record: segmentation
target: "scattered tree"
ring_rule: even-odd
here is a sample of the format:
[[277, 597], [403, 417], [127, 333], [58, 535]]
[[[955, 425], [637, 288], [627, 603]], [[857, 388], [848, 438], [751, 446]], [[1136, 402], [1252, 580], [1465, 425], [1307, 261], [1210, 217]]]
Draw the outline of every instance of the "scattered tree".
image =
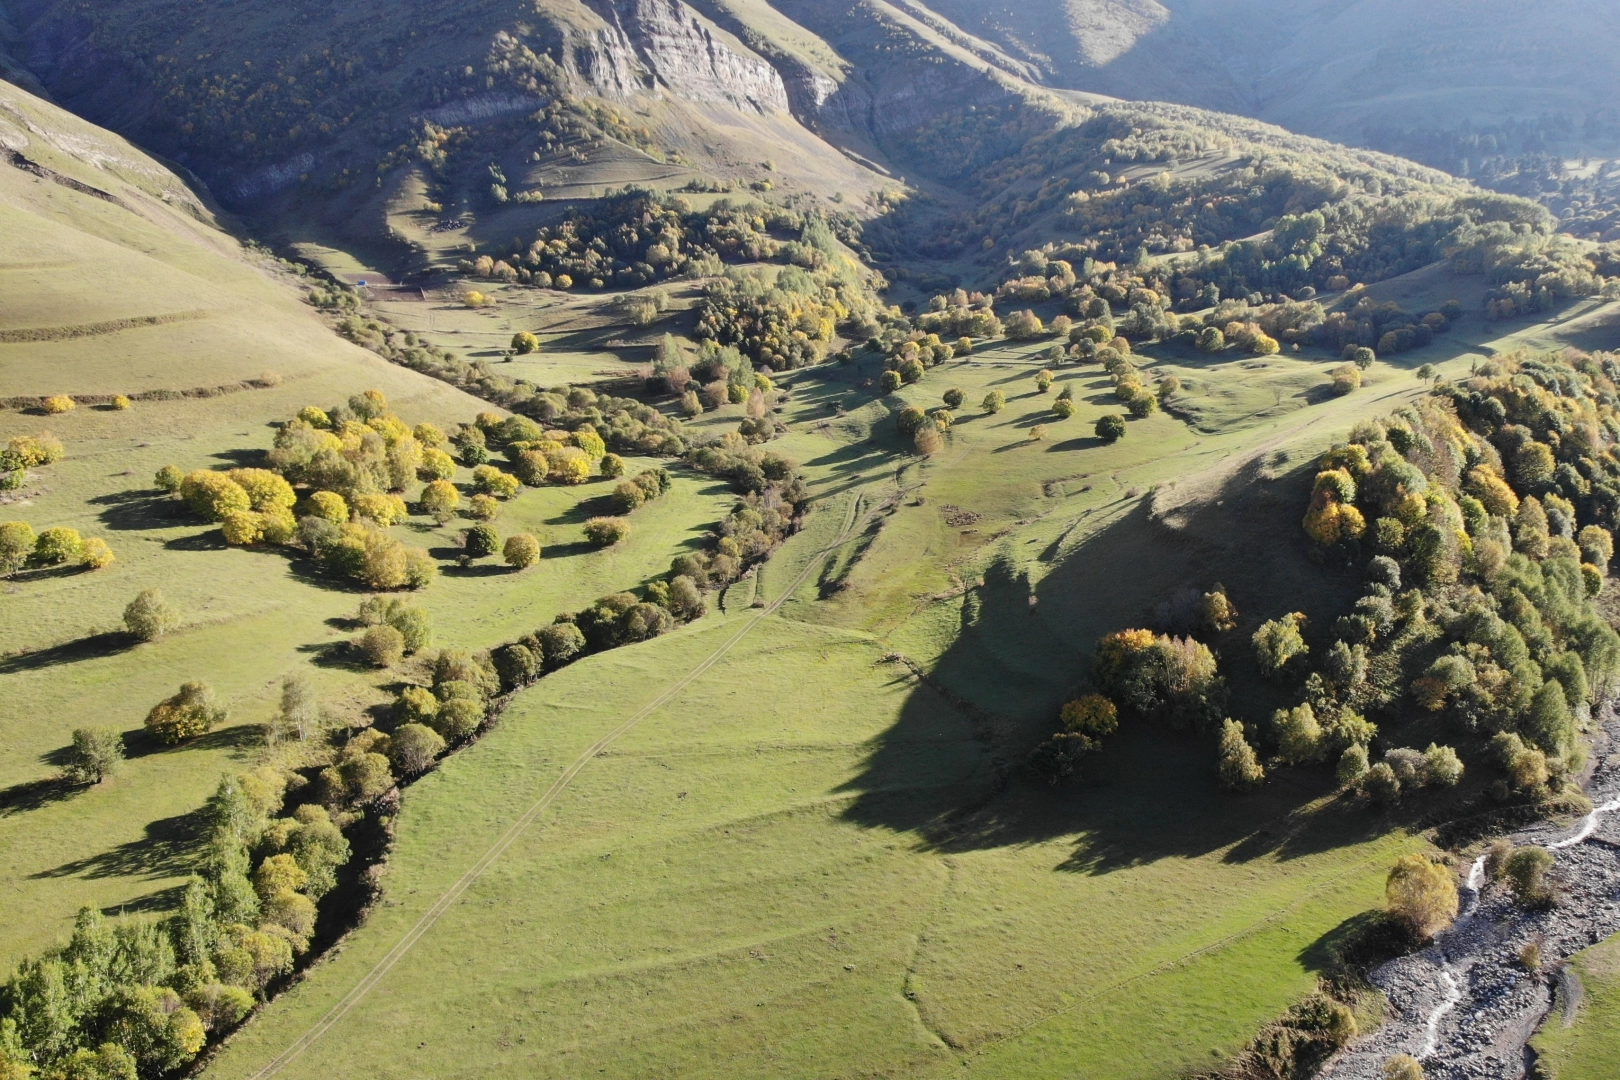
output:
[[225, 722], [228, 717], [228, 709], [218, 701], [212, 689], [206, 684], [198, 681], [184, 683], [177, 693], [161, 702], [150, 711], [145, 721], [146, 730], [161, 742], [172, 745], [204, 733]]
[[533, 535], [526, 533], [516, 533], [507, 539], [503, 548], [503, 557], [506, 563], [515, 569], [521, 570], [534, 564], [539, 560], [541, 553], [541, 546]]
[[1426, 941], [1449, 925], [1456, 916], [1458, 909], [1458, 893], [1453, 876], [1447, 868], [1417, 854], [1401, 856], [1386, 879], [1386, 911], [1418, 940]]
[[157, 588], [143, 590], [126, 606], [123, 617], [126, 628], [130, 634], [142, 641], [153, 642], [180, 625], [181, 615], [177, 608], [168, 603]]
[[373, 666], [380, 668], [392, 667], [400, 662], [404, 654], [404, 637], [400, 631], [389, 625], [372, 626], [361, 636], [357, 643], [359, 650]]
[[114, 775], [124, 763], [123, 733], [113, 727], [80, 727], [72, 732], [72, 742], [63, 771], [71, 782], [83, 784], [95, 784]]
[[414, 776], [426, 771], [446, 746], [445, 740], [430, 727], [420, 723], [405, 723], [394, 730], [390, 744], [390, 759], [395, 769], [403, 776]]
[[622, 517], [596, 517], [588, 520], [584, 526], [584, 532], [587, 540], [595, 546], [604, 547], [615, 545], [628, 538], [631, 531], [630, 523]]
[[40, 533], [35, 543], [32, 560], [42, 566], [52, 566], [80, 560], [83, 550], [84, 542], [77, 530], [69, 527], [52, 527]]
[[1502, 863], [1502, 875], [1509, 883], [1518, 901], [1528, 907], [1542, 907], [1551, 906], [1557, 894], [1548, 881], [1548, 873], [1554, 865], [1553, 855], [1543, 847], [1528, 845], [1515, 848]]
[[1105, 414], [1097, 420], [1094, 430], [1097, 437], [1101, 439], [1106, 443], [1112, 443], [1123, 437], [1126, 433], [1126, 425], [1124, 419], [1116, 414]]
[[1254, 751], [1246, 739], [1242, 725], [1233, 719], [1227, 718], [1223, 722], [1218, 761], [1218, 771], [1221, 784], [1227, 790], [1237, 792], [1249, 790], [1259, 785], [1264, 779], [1265, 772]]

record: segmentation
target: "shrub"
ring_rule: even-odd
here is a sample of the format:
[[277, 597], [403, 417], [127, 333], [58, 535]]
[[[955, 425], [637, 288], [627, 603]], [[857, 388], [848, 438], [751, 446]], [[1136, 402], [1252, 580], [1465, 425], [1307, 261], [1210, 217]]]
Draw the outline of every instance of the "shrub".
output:
[[626, 464], [623, 458], [616, 454], [609, 453], [602, 457], [600, 463], [600, 472], [605, 478], [614, 479], [622, 477], [626, 471]]
[[94, 784], [112, 776], [120, 769], [124, 761], [122, 732], [113, 727], [81, 727], [73, 731], [71, 744], [64, 767], [64, 775], [74, 783]]
[[1346, 395], [1360, 388], [1362, 381], [1361, 369], [1353, 364], [1345, 364], [1330, 371], [1331, 385], [1333, 393], [1340, 396]]
[[904, 383], [913, 383], [922, 379], [926, 370], [921, 361], [915, 358], [909, 358], [901, 362], [896, 369]]
[[902, 382], [901, 376], [897, 371], [887, 370], [882, 373], [879, 378], [879, 386], [882, 393], [886, 395], [894, 393], [899, 390]]
[[1517, 847], [1502, 863], [1502, 874], [1509, 883], [1518, 901], [1528, 907], [1548, 907], [1555, 898], [1555, 892], [1547, 880], [1547, 875], [1554, 865], [1553, 856], [1544, 848], [1537, 846]]
[[84, 543], [77, 530], [67, 527], [52, 527], [40, 533], [35, 543], [33, 553], [33, 561], [41, 565], [48, 566], [58, 565], [77, 560], [81, 557]]
[[1074, 775], [1083, 756], [1095, 749], [1095, 744], [1085, 735], [1077, 733], [1058, 733], [1037, 746], [1030, 756], [1029, 763], [1032, 771], [1052, 785]]
[[1279, 678], [1308, 655], [1309, 651], [1300, 631], [1307, 618], [1303, 614], [1295, 612], [1278, 619], [1265, 622], [1253, 635], [1252, 640], [1262, 674], [1268, 678]]
[[1218, 772], [1221, 784], [1226, 790], [1240, 792], [1254, 788], [1264, 780], [1264, 770], [1251, 746], [1247, 743], [1242, 725], [1236, 721], [1229, 718], [1224, 720], [1218, 759]]
[[518, 533], [508, 537], [503, 548], [503, 560], [513, 568], [521, 570], [534, 564], [539, 560], [541, 553], [541, 546], [533, 535], [526, 533]]
[[511, 341], [511, 350], [518, 355], [526, 355], [539, 352], [541, 347], [541, 342], [537, 335], [524, 331], [515, 333]]
[[1065, 420], [1073, 416], [1077, 410], [1072, 400], [1060, 398], [1054, 402], [1051, 410], [1059, 420]]
[[494, 529], [487, 525], [479, 524], [468, 529], [464, 535], [464, 551], [469, 558], [476, 559], [494, 554], [499, 548], [499, 538]]
[[560, 451], [548, 456], [551, 468], [550, 479], [556, 483], [574, 485], [585, 483], [590, 478], [592, 467], [592, 460], [586, 452], [576, 447], [563, 447]]
[[519, 478], [490, 465], [479, 465], [473, 471], [474, 489], [480, 493], [500, 498], [511, 498], [517, 494], [521, 486]]
[[226, 474], [209, 470], [197, 470], [186, 475], [179, 489], [180, 496], [194, 513], [211, 521], [222, 521], [229, 513], [251, 510], [251, 501], [247, 492]]
[[123, 616], [126, 628], [130, 634], [142, 641], [154, 641], [177, 627], [181, 618], [180, 612], [166, 601], [158, 589], [142, 590], [126, 607]]
[[1035, 442], [1043, 441], [1049, 432], [1045, 425], [1034, 425], [1029, 431], [1029, 440]]
[[70, 395], [53, 395], [44, 399], [41, 406], [47, 415], [57, 415], [68, 412], [76, 408], [76, 403]]
[[1364, 772], [1360, 781], [1360, 790], [1374, 802], [1383, 805], [1393, 804], [1399, 797], [1401, 792], [1401, 784], [1392, 766], [1387, 762], [1380, 762], [1373, 765]]
[[965, 401], [966, 397], [965, 391], [958, 387], [951, 387], [944, 391], [942, 399], [946, 407], [953, 410], [960, 409]]
[[183, 684], [177, 693], [161, 702], [151, 710], [145, 720], [146, 730], [161, 742], [171, 745], [204, 733], [228, 719], [228, 709], [218, 702], [212, 689], [205, 683], [194, 681]]
[[570, 622], [563, 622], [550, 625], [541, 629], [536, 635], [543, 647], [545, 661], [549, 667], [554, 668], [562, 666], [577, 657], [584, 649], [586, 642], [583, 634], [577, 626]]
[[484, 721], [484, 706], [481, 700], [471, 697], [454, 697], [441, 703], [431, 723], [435, 731], [448, 741], [460, 740], [472, 734]]
[[430, 446], [423, 449], [417, 471], [418, 478], [424, 481], [449, 480], [455, 475], [456, 467], [454, 459], [444, 450]]
[[500, 513], [500, 504], [495, 498], [486, 494], [475, 494], [469, 498], [467, 505], [463, 513], [467, 518], [477, 521], [486, 522], [493, 520]]
[[401, 724], [393, 733], [390, 744], [390, 759], [394, 767], [401, 775], [414, 776], [427, 770], [446, 746], [445, 740], [432, 728], [420, 723]]
[[158, 490], [171, 494], [178, 492], [186, 474], [175, 465], [170, 464], [162, 467], [157, 471], [154, 477], [154, 485]]
[[1049, 391], [1054, 379], [1054, 375], [1050, 370], [1042, 369], [1036, 373], [1035, 378], [1036, 387], [1038, 391], [1043, 394]]
[[1342, 752], [1336, 768], [1336, 780], [1341, 787], [1350, 788], [1358, 786], [1369, 769], [1369, 759], [1366, 747], [1358, 743], [1353, 743]]
[[1402, 925], [1419, 941], [1428, 940], [1451, 923], [1458, 911], [1458, 893], [1451, 871], [1418, 854], [1408, 854], [1398, 860], [1386, 879], [1386, 909], [1390, 916]]
[[329, 491], [316, 491], [309, 496], [304, 509], [305, 515], [319, 518], [340, 525], [347, 523], [350, 517], [349, 506], [341, 494]]
[[1065, 731], [1079, 733], [1097, 739], [1113, 734], [1118, 729], [1118, 709], [1111, 700], [1099, 694], [1089, 694], [1064, 704], [1060, 716]]
[[416, 725], [431, 725], [438, 712], [439, 701], [430, 690], [418, 686], [410, 686], [402, 690], [395, 702], [394, 709], [395, 716], [401, 721], [403, 726]]
[[982, 401], [981, 407], [986, 414], [997, 414], [1005, 408], [1005, 394], [999, 390], [992, 390], [986, 394]]
[[1425, 1075], [1420, 1062], [1415, 1058], [1406, 1054], [1396, 1054], [1385, 1061], [1382, 1072], [1383, 1080], [1424, 1080]]
[[380, 668], [386, 668], [394, 666], [402, 660], [405, 649], [404, 635], [393, 626], [381, 625], [368, 629], [358, 640], [357, 647], [371, 665]]
[[520, 642], [499, 647], [492, 652], [491, 659], [499, 676], [502, 688], [512, 690], [526, 685], [538, 676], [543, 666], [543, 657]]
[[115, 557], [111, 549], [103, 539], [92, 537], [84, 540], [81, 548], [80, 557], [81, 564], [92, 569], [101, 569], [110, 565], [115, 561]]
[[231, 470], [225, 475], [248, 495], [251, 509], [260, 512], [275, 508], [290, 510], [296, 502], [296, 495], [291, 486], [280, 474], [265, 469], [242, 468]]
[[913, 442], [915, 450], [921, 456], [930, 457], [940, 451], [944, 444], [944, 438], [937, 426], [926, 424], [916, 430], [913, 436]]
[[1320, 760], [1324, 749], [1322, 729], [1310, 704], [1306, 702], [1291, 709], [1283, 709], [1275, 712], [1272, 721], [1279, 748], [1280, 755], [1285, 762], [1292, 765], [1312, 764]]
[[621, 517], [596, 517], [588, 520], [583, 527], [587, 541], [598, 547], [605, 547], [617, 544], [628, 538], [631, 532], [630, 523]]
[[1464, 775], [1464, 766], [1453, 748], [1432, 743], [1424, 753], [1421, 773], [1426, 784], [1447, 787], [1455, 786]]
[[442, 524], [449, 521], [460, 504], [460, 494], [454, 485], [447, 480], [437, 480], [427, 484], [422, 490], [419, 500], [423, 512], [433, 517]]

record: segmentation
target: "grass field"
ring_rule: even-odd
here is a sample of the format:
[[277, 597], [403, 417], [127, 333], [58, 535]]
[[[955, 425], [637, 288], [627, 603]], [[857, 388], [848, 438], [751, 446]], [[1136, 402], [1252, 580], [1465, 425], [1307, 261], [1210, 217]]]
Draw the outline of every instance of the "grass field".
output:
[[[857, 506], [862, 524], [712, 668], [702, 666], [752, 613], [739, 606], [665, 639], [589, 658], [519, 696], [496, 731], [407, 792], [383, 908], [334, 955], [227, 1045], [209, 1075], [250, 1077], [312, 1028], [589, 746], [695, 669], [702, 674], [598, 755], [385, 976], [278, 1075], [322, 1077], [364, 1066], [379, 1076], [816, 1075], [1167, 1077], [1218, 1064], [1313, 983], [1335, 930], [1379, 901], [1386, 868], [1413, 841], [1399, 819], [1341, 810], [1323, 778], [1279, 775], [1262, 795], [1241, 801], [1217, 794], [1206, 742], [1141, 728], [1121, 736], [1066, 790], [1033, 785], [1016, 767], [1081, 676], [1082, 659], [1097, 635], [1141, 620], [1177, 587], [1223, 580], [1245, 619], [1224, 650], [1254, 712], [1271, 707], [1238, 653], [1256, 623], [1292, 608], [1306, 589], [1326, 608], [1353, 596], [1355, 582], [1312, 564], [1302, 542], [1277, 544], [1264, 565], [1250, 557], [1256, 536], [1294, 536], [1316, 450], [1360, 417], [1386, 412], [1423, 388], [1406, 365], [1376, 365], [1365, 389], [1342, 399], [1295, 392], [1280, 407], [1222, 410], [1204, 431], [1163, 415], [1131, 423], [1125, 440], [1106, 447], [1089, 434], [1094, 417], [1112, 409], [1099, 375], [1070, 368], [1081, 413], [1060, 423], [1031, 385], [1038, 349], [1004, 346], [946, 366], [890, 398], [874, 398], [873, 372], [851, 364], [789, 378], [791, 432], [774, 445], [802, 461], [820, 497], [809, 527], [761, 571], [760, 600], [777, 597]], [[952, 384], [969, 395], [944, 451], [926, 463], [899, 455], [891, 415], [907, 403], [931, 404]], [[1324, 382], [1322, 358], [1276, 358], [1276, 375], [1307, 390]], [[1237, 362], [1200, 369], [1211, 394], [1238, 393], [1249, 371]], [[1007, 392], [1008, 409], [991, 418], [970, 407], [992, 386]], [[1460, 339], [1449, 355], [1418, 357], [1466, 371], [1471, 342]], [[932, 674], [922, 683], [884, 656], [899, 651]], [[732, 419], [708, 414], [693, 427], [723, 429]]]
[[1573, 998], [1561, 992], [1556, 1006], [1530, 1044], [1537, 1054], [1538, 1074], [1550, 1080], [1606, 1080], [1620, 1074], [1620, 938], [1612, 938], [1573, 956], [1569, 962], [1577, 991]]

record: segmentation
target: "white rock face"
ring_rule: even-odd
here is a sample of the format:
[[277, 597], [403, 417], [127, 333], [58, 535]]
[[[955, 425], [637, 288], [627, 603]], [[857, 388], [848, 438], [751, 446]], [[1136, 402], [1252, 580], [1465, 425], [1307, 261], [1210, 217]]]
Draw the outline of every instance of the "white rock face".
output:
[[789, 95], [781, 75], [769, 62], [728, 42], [681, 0], [599, 0], [592, 6], [608, 25], [586, 40], [570, 43], [573, 70], [599, 93], [620, 98], [639, 92], [666, 92], [693, 102], [716, 103], [762, 114], [789, 110]]

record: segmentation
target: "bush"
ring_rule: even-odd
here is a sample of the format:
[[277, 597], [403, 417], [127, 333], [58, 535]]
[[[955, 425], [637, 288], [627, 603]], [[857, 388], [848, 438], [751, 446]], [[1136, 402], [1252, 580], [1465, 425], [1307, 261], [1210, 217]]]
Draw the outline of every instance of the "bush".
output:
[[1383, 1080], [1424, 1080], [1425, 1075], [1419, 1060], [1407, 1054], [1397, 1054], [1386, 1060], [1383, 1069]]
[[179, 494], [193, 512], [210, 521], [222, 521], [229, 513], [252, 510], [250, 497], [246, 491], [226, 474], [209, 470], [197, 470], [186, 475], [180, 485]]
[[178, 626], [181, 618], [180, 612], [166, 601], [158, 589], [142, 590], [126, 607], [123, 616], [126, 628], [130, 634], [142, 641], [154, 641]]
[[428, 483], [422, 490], [419, 500], [423, 512], [433, 517], [442, 524], [449, 521], [460, 504], [460, 494], [454, 485], [447, 480], [438, 480]]
[[1458, 911], [1458, 892], [1450, 870], [1420, 855], [1412, 854], [1400, 857], [1386, 879], [1386, 911], [1418, 940], [1426, 941], [1451, 924]]
[[20, 521], [0, 523], [0, 575], [10, 576], [25, 565], [32, 554], [37, 543], [37, 538], [32, 527], [28, 523]]
[[204, 733], [225, 722], [229, 710], [218, 702], [214, 693], [208, 685], [198, 681], [184, 683], [177, 693], [161, 702], [151, 710], [145, 720], [146, 730], [161, 742], [171, 745]]
[[1095, 744], [1087, 736], [1077, 733], [1059, 733], [1037, 746], [1030, 756], [1029, 763], [1032, 771], [1052, 785], [1074, 775], [1083, 756], [1095, 749]]
[[1295, 612], [1278, 619], [1265, 622], [1253, 635], [1252, 640], [1262, 674], [1268, 678], [1279, 678], [1304, 659], [1310, 653], [1300, 631], [1307, 618], [1303, 614]]
[[551, 624], [541, 629], [536, 635], [542, 645], [546, 664], [552, 669], [560, 667], [574, 659], [583, 652], [586, 642], [582, 631], [574, 624], [569, 622]]
[[1246, 740], [1242, 725], [1236, 721], [1229, 718], [1224, 720], [1218, 758], [1218, 772], [1221, 784], [1226, 790], [1237, 792], [1249, 790], [1259, 785], [1264, 779], [1264, 770], [1253, 750]]
[[541, 546], [533, 535], [525, 533], [517, 533], [507, 538], [503, 550], [503, 558], [510, 567], [521, 570], [534, 564], [539, 560], [541, 553]]
[[1083, 734], [1094, 739], [1099, 739], [1115, 733], [1118, 728], [1118, 710], [1112, 701], [1100, 694], [1089, 694], [1065, 704], [1059, 714], [1065, 731]]
[[897, 371], [887, 370], [882, 373], [879, 378], [879, 387], [882, 393], [886, 395], [894, 393], [899, 390], [902, 382], [901, 376]]
[[944, 439], [938, 427], [931, 424], [926, 424], [916, 430], [913, 436], [913, 443], [916, 453], [925, 457], [930, 457], [942, 450], [944, 443]]
[[111, 549], [104, 540], [96, 537], [84, 539], [80, 554], [80, 560], [81, 564], [92, 569], [101, 569], [110, 565], [115, 561], [115, 557]]
[[965, 401], [966, 397], [965, 391], [958, 387], [952, 387], [943, 392], [942, 399], [946, 407], [952, 410], [960, 409]]
[[1518, 901], [1528, 907], [1547, 907], [1555, 900], [1555, 892], [1547, 880], [1547, 875], [1554, 865], [1554, 859], [1550, 852], [1539, 846], [1517, 847], [1502, 863], [1502, 875], [1509, 883]]
[[602, 457], [599, 466], [602, 477], [610, 479], [616, 479], [622, 477], [628, 469], [623, 458], [616, 454], [609, 453]]
[[539, 352], [541, 348], [541, 342], [537, 335], [525, 331], [514, 334], [510, 346], [511, 350], [517, 355], [526, 355]]
[[433, 729], [447, 741], [460, 740], [472, 734], [482, 724], [485, 715], [483, 701], [473, 697], [454, 697], [441, 703], [432, 722]]
[[584, 526], [584, 532], [588, 541], [598, 547], [605, 547], [617, 544], [628, 538], [631, 532], [630, 524], [621, 517], [596, 517], [588, 520]]
[[1330, 373], [1332, 392], [1336, 395], [1341, 396], [1346, 395], [1360, 388], [1362, 383], [1361, 369], [1353, 364], [1347, 364], [1333, 369]]
[[53, 527], [40, 533], [35, 543], [32, 558], [37, 564], [45, 566], [59, 565], [77, 560], [81, 557], [84, 542], [77, 530], [67, 527]]
[[1336, 768], [1336, 780], [1342, 788], [1350, 788], [1358, 786], [1369, 769], [1369, 759], [1366, 747], [1358, 743], [1354, 743], [1344, 749]]
[[493, 465], [480, 465], [473, 469], [473, 479], [475, 490], [480, 493], [500, 498], [510, 498], [516, 495], [522, 486], [518, 477], [503, 471]]
[[993, 415], [1003, 410], [1005, 406], [1005, 394], [999, 390], [992, 390], [986, 394], [981, 403], [981, 407], [985, 413]]
[[482, 558], [494, 554], [499, 548], [499, 538], [494, 529], [487, 525], [479, 524], [468, 529], [464, 535], [464, 550], [467, 556], [472, 559]]
[[522, 687], [532, 681], [540, 674], [543, 664], [543, 655], [537, 653], [524, 644], [515, 643], [499, 647], [492, 652], [491, 659], [498, 673], [502, 688], [509, 691]]
[[1364, 772], [1360, 780], [1360, 790], [1374, 802], [1383, 805], [1389, 805], [1398, 800], [1401, 792], [1401, 784], [1392, 766], [1387, 762], [1380, 762], [1373, 765]]
[[432, 728], [420, 723], [401, 724], [393, 733], [390, 744], [390, 759], [395, 769], [403, 776], [414, 776], [427, 770], [446, 746], [445, 740]]
[[154, 485], [158, 490], [171, 494], [178, 492], [186, 474], [175, 465], [170, 464], [162, 467], [157, 471], [154, 477]]
[[47, 415], [57, 415], [68, 412], [76, 408], [76, 403], [72, 397], [67, 395], [54, 395], [44, 399], [41, 406]]
[[404, 635], [393, 626], [382, 625], [372, 627], [363, 634], [357, 642], [357, 646], [369, 663], [378, 668], [387, 668], [398, 664], [403, 658], [405, 647]]
[[1065, 420], [1073, 416], [1077, 410], [1072, 400], [1060, 398], [1054, 402], [1051, 410], [1059, 420]]
[[72, 741], [64, 767], [64, 775], [74, 783], [94, 784], [112, 776], [120, 769], [124, 761], [122, 733], [115, 728], [105, 727], [98, 728], [83, 727], [73, 730]]

